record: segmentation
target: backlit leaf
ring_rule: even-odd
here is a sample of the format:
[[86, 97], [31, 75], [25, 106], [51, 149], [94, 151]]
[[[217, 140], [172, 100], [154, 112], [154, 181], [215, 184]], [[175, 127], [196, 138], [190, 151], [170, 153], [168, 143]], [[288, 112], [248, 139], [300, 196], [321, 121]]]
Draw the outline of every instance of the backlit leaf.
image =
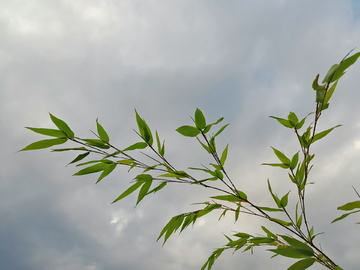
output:
[[191, 137], [195, 137], [201, 132], [198, 129], [192, 126], [190, 126], [184, 125], [186, 126], [182, 126], [175, 130], [178, 131], [181, 135]]
[[67, 140], [67, 138], [59, 138], [57, 139], [48, 139], [35, 142], [31, 144], [20, 150], [21, 151], [35, 150], [47, 148], [55, 145], [59, 145], [65, 143]]
[[206, 126], [206, 121], [204, 116], [202, 112], [197, 108], [195, 112], [195, 124], [197, 128], [197, 129], [201, 130], [205, 128]]
[[38, 128], [26, 127], [26, 128], [35, 132], [39, 134], [55, 137], [62, 138], [67, 137], [67, 136], [63, 131], [59, 130], [43, 128]]
[[96, 119], [97, 127], [97, 131], [100, 138], [104, 141], [108, 143], [109, 141], [109, 137], [105, 130], [104, 129], [100, 124], [98, 121], [98, 119]]
[[286, 270], [304, 270], [313, 265], [316, 260], [313, 258], [305, 258], [307, 259], [300, 260], [292, 265]]
[[143, 184], [144, 184], [145, 181], [140, 180], [138, 181], [134, 184], [131, 186], [126, 190], [116, 199], [111, 203], [114, 203], [126, 197], [132, 193], [137, 189]]
[[124, 151], [129, 151], [139, 149], [143, 149], [147, 147], [147, 143], [143, 142], [139, 142], [137, 143], [136, 143], [130, 146], [123, 150]]
[[64, 132], [69, 138], [74, 138], [74, 134], [73, 132], [66, 123], [62, 120], [57, 118], [50, 113], [49, 114], [52, 121], [59, 129], [60, 130]]
[[352, 210], [356, 208], [360, 208], [360, 201], [353, 201], [355, 202], [350, 202], [344, 205], [337, 208], [338, 210], [342, 210], [347, 211]]

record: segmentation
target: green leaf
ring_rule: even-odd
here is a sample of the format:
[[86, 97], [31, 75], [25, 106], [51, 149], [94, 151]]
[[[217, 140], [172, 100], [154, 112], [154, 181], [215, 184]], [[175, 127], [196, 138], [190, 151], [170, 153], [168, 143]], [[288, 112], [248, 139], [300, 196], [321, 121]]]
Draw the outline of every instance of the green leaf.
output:
[[147, 147], [147, 143], [143, 142], [139, 142], [137, 143], [136, 143], [130, 146], [123, 150], [124, 151], [129, 151], [139, 149], [143, 149]]
[[94, 173], [101, 171], [102, 171], [108, 167], [108, 164], [104, 163], [99, 163], [85, 168], [81, 170], [74, 174], [74, 176], [77, 175], [84, 175]]
[[146, 123], [145, 120], [141, 119], [141, 118], [138, 114], [136, 110], [135, 109], [136, 116], [136, 120], [138, 125], [139, 131], [141, 136], [144, 140], [146, 142], [150, 145], [152, 145], [153, 141], [153, 138], [150, 129]]
[[287, 206], [288, 202], [288, 195], [290, 191], [288, 193], [283, 196], [280, 202], [280, 203], [283, 209], [284, 208]]
[[284, 235], [280, 235], [288, 244], [294, 248], [296, 248], [300, 249], [307, 250], [313, 254], [314, 254], [314, 252], [312, 248], [307, 245], [307, 244], [300, 241], [294, 238]]
[[269, 220], [273, 221], [280, 224], [287, 226], [291, 226], [293, 224], [291, 222], [287, 222], [279, 219], [273, 218], [269, 218]]
[[137, 206], [141, 200], [147, 195], [150, 188], [152, 184], [152, 180], [148, 181], [146, 181], [141, 188], [138, 195], [138, 199], [136, 203]]
[[236, 190], [237, 194], [244, 200], [247, 200], [247, 195], [243, 192], [239, 190]]
[[70, 164], [72, 164], [79, 161], [83, 159], [91, 153], [89, 152], [85, 152], [87, 153], [80, 154], [73, 160], [69, 163], [68, 162], [68, 166]]
[[73, 132], [66, 123], [62, 120], [57, 118], [50, 113], [49, 114], [51, 119], [54, 124], [62, 131], [66, 134], [68, 138], [74, 138], [74, 134]]
[[153, 179], [153, 177], [149, 174], [139, 174], [141, 175], [137, 175], [134, 179], [142, 180], [143, 181], [149, 181]]
[[89, 150], [84, 147], [80, 147], [78, 148], [68, 148], [56, 149], [52, 149], [52, 152], [58, 152], [67, 151], [76, 150], [74, 151], [78, 150], [87, 151]]
[[222, 153], [220, 161], [220, 162], [223, 167], [226, 160], [228, 151], [228, 145], [227, 145]]
[[202, 112], [197, 108], [195, 112], [195, 124], [197, 128], [197, 129], [201, 130], [205, 128], [206, 126], [206, 121], [204, 116]]
[[329, 101], [332, 96], [333, 93], [337, 85], [338, 81], [336, 81], [327, 92], [325, 97], [324, 104], [328, 104]]
[[218, 132], [214, 135], [214, 137], [218, 136], [229, 124], [226, 124], [226, 125], [220, 128]]
[[264, 211], [275, 212], [281, 212], [284, 210], [280, 208], [276, 208], [262, 207], [258, 206], [256, 207]]
[[157, 131], [156, 132], [156, 136], [158, 151], [161, 156], [164, 156], [165, 148], [164, 144], [165, 142], [164, 140], [162, 145], [161, 145], [159, 137]]
[[313, 258], [307, 258], [298, 261], [288, 268], [288, 270], [304, 270], [313, 265], [316, 260]]
[[290, 166], [280, 163], [263, 163], [260, 165], [266, 165], [276, 167], [280, 167], [286, 169], [290, 168], [288, 167]]
[[140, 180], [136, 182], [136, 183], [131, 186], [125, 191], [116, 199], [111, 203], [114, 203], [126, 197], [132, 193], [137, 189], [143, 184], [144, 184], [145, 181]]
[[319, 140], [324, 137], [328, 134], [334, 129], [341, 126], [342, 125], [338, 125], [334, 127], [324, 131], [316, 134], [314, 135], [312, 140], [311, 143], [313, 143], [318, 140]]
[[280, 199], [272, 192], [271, 186], [269, 180], [267, 180], [268, 182], [268, 187], [269, 191], [271, 194], [274, 200], [279, 208], [282, 208], [281, 205]]
[[278, 240], [278, 237], [274, 234], [268, 230], [268, 229], [263, 226], [261, 226], [261, 227], [267, 235], [267, 236], [276, 240]]
[[271, 147], [273, 150], [275, 154], [284, 165], [290, 166], [291, 164], [290, 159], [286, 157], [283, 153], [276, 149], [272, 147]]
[[291, 126], [294, 127], [298, 124], [298, 118], [294, 112], [290, 112], [288, 116], [288, 119]]
[[313, 256], [313, 252], [312, 252], [308, 250], [301, 249], [289, 247], [285, 247], [281, 246], [276, 249], [270, 249], [268, 250], [278, 254], [286, 257], [295, 258], [309, 258]]
[[81, 139], [81, 140], [86, 142], [87, 145], [93, 146], [103, 149], [109, 149], [110, 147], [110, 146], [105, 144], [104, 141], [103, 141], [99, 139]]
[[341, 62], [336, 70], [333, 75], [330, 82], [336, 81], [339, 77], [340, 78], [346, 69], [355, 63], [360, 55], [360, 52], [359, 52], [350, 57], [348, 58], [347, 58]]
[[235, 222], [238, 220], [240, 212], [241, 205], [239, 205], [235, 211]]
[[288, 128], [293, 128], [293, 126], [291, 125], [289, 120], [284, 119], [272, 116], [269, 117], [275, 119], [279, 122], [279, 123]]
[[324, 79], [322, 82], [323, 83], [330, 83], [332, 81], [334, 73], [335, 73], [339, 66], [339, 64], [334, 64], [329, 70]]
[[186, 126], [182, 126], [175, 130], [178, 131], [181, 135], [185, 136], [190, 137], [195, 137], [201, 132], [198, 129], [192, 126], [190, 126], [184, 125]]
[[341, 216], [335, 219], [330, 223], [332, 223], [336, 222], [345, 218], [351, 214], [355, 213], [360, 212], [360, 210], [358, 210], [348, 213], [344, 214]]
[[31, 144], [20, 150], [21, 151], [35, 150], [47, 148], [55, 145], [59, 145], [65, 143], [67, 140], [67, 138], [60, 138], [58, 139], [48, 139], [35, 142]]
[[115, 163], [108, 165], [103, 171], [99, 178], [98, 179], [96, 183], [96, 184], [102, 180], [102, 179], [108, 175], [116, 168], [117, 164]]
[[291, 163], [290, 167], [293, 171], [295, 169], [298, 163], [299, 152], [297, 152], [293, 157], [291, 161]]
[[149, 190], [148, 194], [155, 193], [160, 190], [166, 186], [167, 182], [161, 182], [159, 185], [150, 191]]
[[212, 151], [208, 146], [201, 142], [199, 138], [197, 136], [197, 139], [199, 142], [208, 153], [211, 154], [212, 152]]
[[347, 211], [352, 210], [356, 208], [360, 208], [360, 201], [353, 201], [355, 202], [350, 202], [337, 208], [338, 210], [342, 210]]
[[56, 137], [61, 138], [67, 137], [67, 136], [63, 131], [59, 130], [43, 128], [39, 128], [25, 127], [30, 130], [31, 130], [36, 133], [48, 136]]
[[211, 197], [211, 198], [219, 200], [229, 201], [232, 202], [237, 202], [242, 200], [236, 196], [230, 195], [218, 195], [220, 196], [215, 196]]
[[99, 136], [103, 141], [108, 143], [109, 141], [109, 137], [105, 130], [104, 129], [100, 124], [98, 121], [98, 119], [96, 119], [97, 127], [97, 131]]
[[273, 238], [265, 237], [254, 237], [249, 240], [249, 243], [252, 243], [257, 245], [258, 244], [266, 244], [271, 243], [275, 241]]
[[326, 85], [320, 85], [318, 84], [319, 74], [318, 74], [313, 82], [312, 87], [313, 89], [317, 91], [320, 90], [324, 90], [326, 89]]

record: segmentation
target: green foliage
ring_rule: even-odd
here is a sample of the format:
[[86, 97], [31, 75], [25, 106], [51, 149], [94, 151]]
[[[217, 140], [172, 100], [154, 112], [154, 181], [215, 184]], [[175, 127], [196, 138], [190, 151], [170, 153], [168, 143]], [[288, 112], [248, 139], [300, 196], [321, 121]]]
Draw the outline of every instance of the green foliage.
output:
[[[297, 259], [287, 270], [301, 270], [309, 268], [316, 262], [329, 269], [338, 270], [342, 269], [313, 241], [318, 234], [313, 227], [309, 227], [310, 222], [307, 218], [305, 204], [305, 194], [314, 156], [310, 151], [312, 144], [322, 139], [340, 125], [318, 132], [316, 128], [322, 113], [326, 109], [340, 79], [348, 68], [360, 57], [360, 53], [356, 53], [331, 67], [320, 85], [318, 74], [312, 84], [312, 88], [316, 91], [315, 100], [316, 104], [315, 111], [300, 119], [292, 110], [286, 118], [270, 116], [282, 125], [294, 132], [299, 148], [296, 153], [288, 156], [276, 147], [272, 147], [277, 163], [263, 163], [263, 165], [285, 169], [290, 180], [286, 182], [296, 190], [279, 197], [272, 188], [268, 178], [267, 183], [269, 193], [268, 198], [272, 198], [275, 204], [260, 206], [243, 191], [239, 190], [225, 168], [229, 150], [228, 143], [219, 155], [216, 139], [230, 124], [225, 124], [213, 132], [214, 126], [222, 122], [224, 117], [208, 125], [202, 110], [196, 108], [193, 119], [194, 125], [183, 125], [175, 130], [180, 134], [187, 137], [195, 137], [207, 154], [211, 156], [213, 163], [202, 167], [189, 167], [190, 172], [197, 171], [204, 176], [195, 177], [188, 171], [176, 168], [165, 158], [165, 141], [161, 142], [157, 130], [155, 133], [156, 147], [150, 127], [135, 109], [135, 116], [141, 141], [126, 147], [118, 148], [110, 144], [110, 137], [96, 118], [97, 138], [86, 139], [75, 137], [74, 133], [64, 121], [50, 114], [50, 118], [58, 129], [26, 127], [32, 131], [52, 138], [31, 143], [20, 151], [24, 151], [41, 149], [63, 144], [69, 141], [81, 145], [78, 147], [52, 149], [53, 152], [81, 151], [69, 163], [83, 168], [73, 175], [78, 176], [100, 173], [96, 183], [112, 173], [118, 166], [126, 166], [128, 170], [137, 169], [142, 172], [133, 179], [133, 183], [111, 203], [118, 202], [138, 190], [136, 206], [147, 196], [164, 189], [169, 184], [183, 183], [198, 186], [216, 191], [217, 195], [209, 197], [210, 201], [202, 202], [203, 208], [172, 217], [162, 230], [157, 240], [163, 239], [163, 245], [168, 241], [169, 237], [178, 231], [180, 233], [201, 218], [213, 212], [219, 212], [219, 220], [228, 213], [234, 214], [235, 222], [242, 221], [242, 215], [252, 215], [274, 225], [277, 230], [285, 231], [288, 235], [273, 232], [261, 225], [261, 234], [254, 236], [248, 233], [237, 232], [231, 236], [224, 235], [228, 242], [221, 247], [214, 250], [201, 269], [211, 269], [217, 259], [225, 250], [232, 249], [234, 252], [240, 250], [253, 252], [254, 247], [266, 246], [274, 255]], [[360, 212], [360, 200], [344, 204], [337, 209], [348, 212], [333, 221], [341, 220], [352, 214]], [[136, 158], [130, 153], [143, 149], [149, 152], [141, 152], [145, 160]], [[314, 119], [308, 126], [304, 125], [307, 119], [313, 113]], [[78, 163], [95, 155], [103, 157]]]

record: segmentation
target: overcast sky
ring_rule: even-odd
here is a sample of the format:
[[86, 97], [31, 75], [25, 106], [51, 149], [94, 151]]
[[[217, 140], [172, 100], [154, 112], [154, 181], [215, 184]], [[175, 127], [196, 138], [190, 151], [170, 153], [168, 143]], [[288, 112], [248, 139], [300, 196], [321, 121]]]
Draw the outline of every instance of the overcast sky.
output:
[[[48, 150], [15, 153], [25, 146], [44, 137], [25, 129], [24, 126], [53, 128], [48, 112], [66, 121], [79, 137], [92, 137], [90, 129], [95, 130], [97, 117], [108, 132], [113, 143], [122, 149], [137, 141], [134, 107], [144, 117], [152, 130], [158, 130], [161, 138], [166, 140], [166, 155], [173, 164], [182, 169], [209, 163], [210, 159], [194, 139], [181, 137], [175, 130], [179, 126], [192, 123], [190, 118], [198, 106], [210, 122], [225, 116], [224, 123], [231, 123], [218, 139], [218, 146], [221, 150], [229, 143], [227, 170], [239, 188], [259, 204], [272, 206], [273, 202], [267, 190], [266, 179], [270, 178], [275, 193], [284, 194], [293, 188], [284, 170], [262, 166], [262, 162], [277, 162], [270, 145], [292, 156], [299, 149], [293, 132], [280, 126], [270, 115], [285, 117], [292, 110], [302, 118], [315, 108], [315, 93], [310, 86], [318, 72], [322, 78], [333, 64], [337, 63], [354, 47], [360, 52], [360, 1], [274, 1], [219, 1], [57, 0], [0, 0], [0, 269], [55, 270], [128, 270], [147, 269], [167, 270], [200, 269], [212, 251], [228, 242], [222, 233], [229, 235], [234, 231], [261, 233], [261, 220], [243, 215], [235, 225], [231, 216], [217, 222], [219, 213], [202, 219], [181, 234], [172, 236], [164, 246], [156, 240], [164, 225], [175, 215], [197, 209], [192, 203], [206, 201], [209, 196], [220, 195], [194, 186], [170, 186], [155, 195], [147, 197], [135, 208], [136, 194], [114, 204], [110, 203], [127, 188], [132, 178], [141, 171], [127, 173], [127, 169], [119, 167], [95, 187], [96, 175], [71, 177], [78, 169], [67, 165], [77, 153], [52, 153]], [[324, 112], [319, 131], [340, 124], [344, 124], [314, 146], [312, 150], [316, 155], [311, 180], [316, 183], [308, 187], [307, 196], [308, 217], [316, 232], [326, 232], [317, 238], [326, 254], [347, 270], [359, 269], [359, 215], [330, 225], [330, 221], [342, 214], [335, 208], [357, 198], [351, 186], [360, 190], [360, 93], [359, 85], [360, 63], [355, 63], [340, 81], [331, 101], [330, 109]], [[277, 257], [270, 260], [271, 254], [258, 247], [254, 254], [226, 251], [214, 265], [213, 270], [241, 269], [246, 270], [287, 269], [295, 260]], [[284, 234], [283, 230], [266, 223], [275, 233]], [[296, 192], [292, 190], [290, 202], [294, 205]], [[311, 269], [324, 269], [318, 264]]]

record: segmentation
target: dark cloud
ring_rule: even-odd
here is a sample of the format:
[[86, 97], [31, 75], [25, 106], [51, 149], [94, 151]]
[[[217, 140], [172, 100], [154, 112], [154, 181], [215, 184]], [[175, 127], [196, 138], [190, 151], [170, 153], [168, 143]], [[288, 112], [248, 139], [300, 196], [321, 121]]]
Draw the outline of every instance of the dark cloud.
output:
[[[194, 187], [173, 186], [147, 198], [134, 209], [136, 194], [114, 205], [109, 204], [126, 189], [130, 181], [138, 173], [119, 169], [95, 186], [96, 176], [71, 177], [78, 169], [71, 166], [64, 168], [76, 155], [68, 153], [50, 153], [43, 151], [14, 153], [39, 137], [22, 127], [52, 127], [48, 112], [68, 122], [80, 137], [90, 136], [97, 117], [109, 133], [112, 141], [122, 149], [136, 141], [132, 128], [136, 128], [134, 107], [165, 140], [168, 158], [181, 169], [211, 162], [195, 141], [179, 136], [174, 130], [181, 125], [190, 124], [195, 107], [202, 109], [210, 123], [225, 115], [224, 123], [232, 123], [223, 133], [218, 146], [221, 150], [229, 142], [228, 169], [235, 182], [260, 204], [271, 204], [265, 181], [269, 177], [276, 192], [284, 195], [291, 187], [283, 171], [265, 167], [261, 163], [275, 161], [270, 145], [290, 155], [297, 151], [292, 133], [282, 128], [270, 115], [285, 117], [291, 109], [302, 118], [314, 108], [314, 92], [311, 88], [312, 81], [319, 72], [323, 77], [331, 65], [341, 60], [344, 55], [360, 42], [357, 1], [328, 2], [278, 1], [171, 1], [10, 1], [0, 0], [0, 33], [2, 40], [0, 47], [0, 147], [2, 154], [0, 169], [0, 244], [0, 269], [82, 269], [91, 270], [114, 269], [199, 269], [214, 249], [227, 242], [221, 232], [228, 234], [235, 230], [259, 233], [260, 221], [252, 217], [242, 217], [235, 225], [231, 216], [218, 223], [216, 214], [206, 217], [180, 235], [171, 237], [163, 248], [156, 240], [162, 228], [174, 215], [196, 209], [191, 203], [205, 201], [214, 193]], [[312, 174], [315, 185], [308, 187], [309, 217], [313, 226], [328, 233], [318, 237], [325, 251], [337, 259], [344, 269], [357, 269], [358, 254], [354, 251], [359, 241], [353, 219], [329, 226], [330, 222], [337, 216], [336, 207], [356, 197], [350, 185], [358, 187], [359, 139], [358, 103], [359, 97], [356, 80], [359, 69], [355, 64], [340, 82], [319, 130], [327, 129], [340, 123], [345, 125], [333, 131], [325, 141], [313, 146], [316, 157]], [[269, 260], [270, 254], [260, 249], [253, 255], [227, 252], [215, 264], [214, 269], [272, 269], [287, 268], [293, 260], [276, 258]]]

